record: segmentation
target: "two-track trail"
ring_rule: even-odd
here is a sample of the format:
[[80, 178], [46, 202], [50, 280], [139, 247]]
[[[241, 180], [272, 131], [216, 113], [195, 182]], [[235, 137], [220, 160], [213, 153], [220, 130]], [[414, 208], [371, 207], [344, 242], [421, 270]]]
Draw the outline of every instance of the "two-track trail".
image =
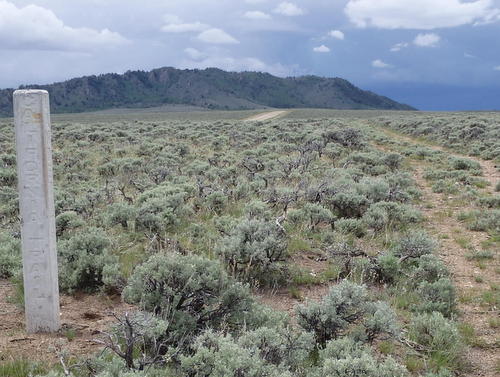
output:
[[[498, 288], [499, 278], [499, 266], [498, 259], [500, 253], [497, 246], [494, 258], [484, 263], [479, 263], [471, 258], [471, 250], [480, 250], [489, 237], [488, 233], [470, 231], [463, 222], [458, 221], [457, 216], [460, 212], [468, 210], [467, 205], [460, 204], [451, 196], [433, 192], [431, 185], [424, 177], [425, 168], [420, 161], [408, 160], [413, 170], [413, 177], [422, 193], [422, 202], [419, 209], [424, 213], [426, 220], [425, 226], [430, 234], [440, 241], [439, 255], [449, 268], [457, 291], [459, 316], [459, 320], [468, 328], [473, 330], [464, 335], [468, 344], [467, 357], [470, 367], [465, 376], [484, 377], [491, 377], [498, 376], [498, 372], [500, 357], [500, 342], [497, 323], [500, 311], [498, 307], [485, 303], [483, 297]], [[421, 142], [410, 137], [385, 129], [380, 129], [389, 139], [412, 145], [417, 145], [441, 151], [451, 156], [467, 158], [478, 162], [481, 166], [484, 178], [490, 185], [483, 189], [483, 193], [493, 193], [495, 186], [500, 179], [500, 174], [493, 162], [451, 152], [442, 147]], [[397, 152], [397, 148], [390, 144], [380, 144], [377, 148]]]
[[288, 113], [290, 111], [286, 110], [278, 110], [280, 111], [275, 111], [260, 113], [244, 119], [244, 121], [264, 121], [274, 119], [282, 116]]

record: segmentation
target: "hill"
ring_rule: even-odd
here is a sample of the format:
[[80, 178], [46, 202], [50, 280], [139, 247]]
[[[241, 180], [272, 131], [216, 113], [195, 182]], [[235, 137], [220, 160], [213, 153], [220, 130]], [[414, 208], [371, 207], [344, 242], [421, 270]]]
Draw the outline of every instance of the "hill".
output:
[[[80, 112], [125, 107], [143, 108], [169, 104], [182, 104], [212, 109], [230, 110], [243, 109], [253, 109], [265, 107], [286, 108], [306, 107], [311, 108], [413, 110], [413, 108], [368, 91], [361, 90], [342, 78], [325, 78], [314, 76], [279, 78], [266, 73], [250, 72], [227, 72], [214, 68], [202, 70], [182, 70], [169, 67], [164, 67], [147, 72], [143, 71], [129, 71], [122, 75], [113, 73], [96, 76], [87, 76], [49, 85], [26, 85], [19, 88], [47, 89], [51, 96], [51, 106], [54, 113]], [[0, 115], [12, 116], [12, 89], [0, 90]]]

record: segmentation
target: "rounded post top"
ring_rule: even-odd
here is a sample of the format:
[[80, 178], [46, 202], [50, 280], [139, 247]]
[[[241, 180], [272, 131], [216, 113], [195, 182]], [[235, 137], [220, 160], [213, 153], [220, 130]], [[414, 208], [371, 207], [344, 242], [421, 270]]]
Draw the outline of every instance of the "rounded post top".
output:
[[20, 96], [39, 95], [44, 95], [48, 94], [48, 91], [39, 89], [25, 89], [21, 90], [15, 90], [13, 94], [15, 96]]

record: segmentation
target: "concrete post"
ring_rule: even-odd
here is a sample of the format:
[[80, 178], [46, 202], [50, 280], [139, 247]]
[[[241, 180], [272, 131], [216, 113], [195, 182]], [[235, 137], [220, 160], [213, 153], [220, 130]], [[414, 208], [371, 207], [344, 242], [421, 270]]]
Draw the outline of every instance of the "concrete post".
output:
[[16, 138], [18, 185], [20, 200], [21, 229], [26, 325], [28, 333], [47, 332], [56, 332], [60, 327], [58, 276], [53, 188], [52, 157], [49, 100], [48, 92], [41, 90], [16, 90], [13, 95]]

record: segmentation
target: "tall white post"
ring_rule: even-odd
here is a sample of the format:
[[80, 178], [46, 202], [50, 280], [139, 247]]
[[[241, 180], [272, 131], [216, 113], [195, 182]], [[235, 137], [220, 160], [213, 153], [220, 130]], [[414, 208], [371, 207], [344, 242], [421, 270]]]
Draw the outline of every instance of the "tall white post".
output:
[[18, 185], [20, 201], [21, 229], [26, 325], [28, 333], [47, 332], [54, 332], [60, 329], [58, 274], [53, 187], [52, 156], [49, 98], [48, 92], [41, 90], [16, 90], [13, 95], [16, 138]]

